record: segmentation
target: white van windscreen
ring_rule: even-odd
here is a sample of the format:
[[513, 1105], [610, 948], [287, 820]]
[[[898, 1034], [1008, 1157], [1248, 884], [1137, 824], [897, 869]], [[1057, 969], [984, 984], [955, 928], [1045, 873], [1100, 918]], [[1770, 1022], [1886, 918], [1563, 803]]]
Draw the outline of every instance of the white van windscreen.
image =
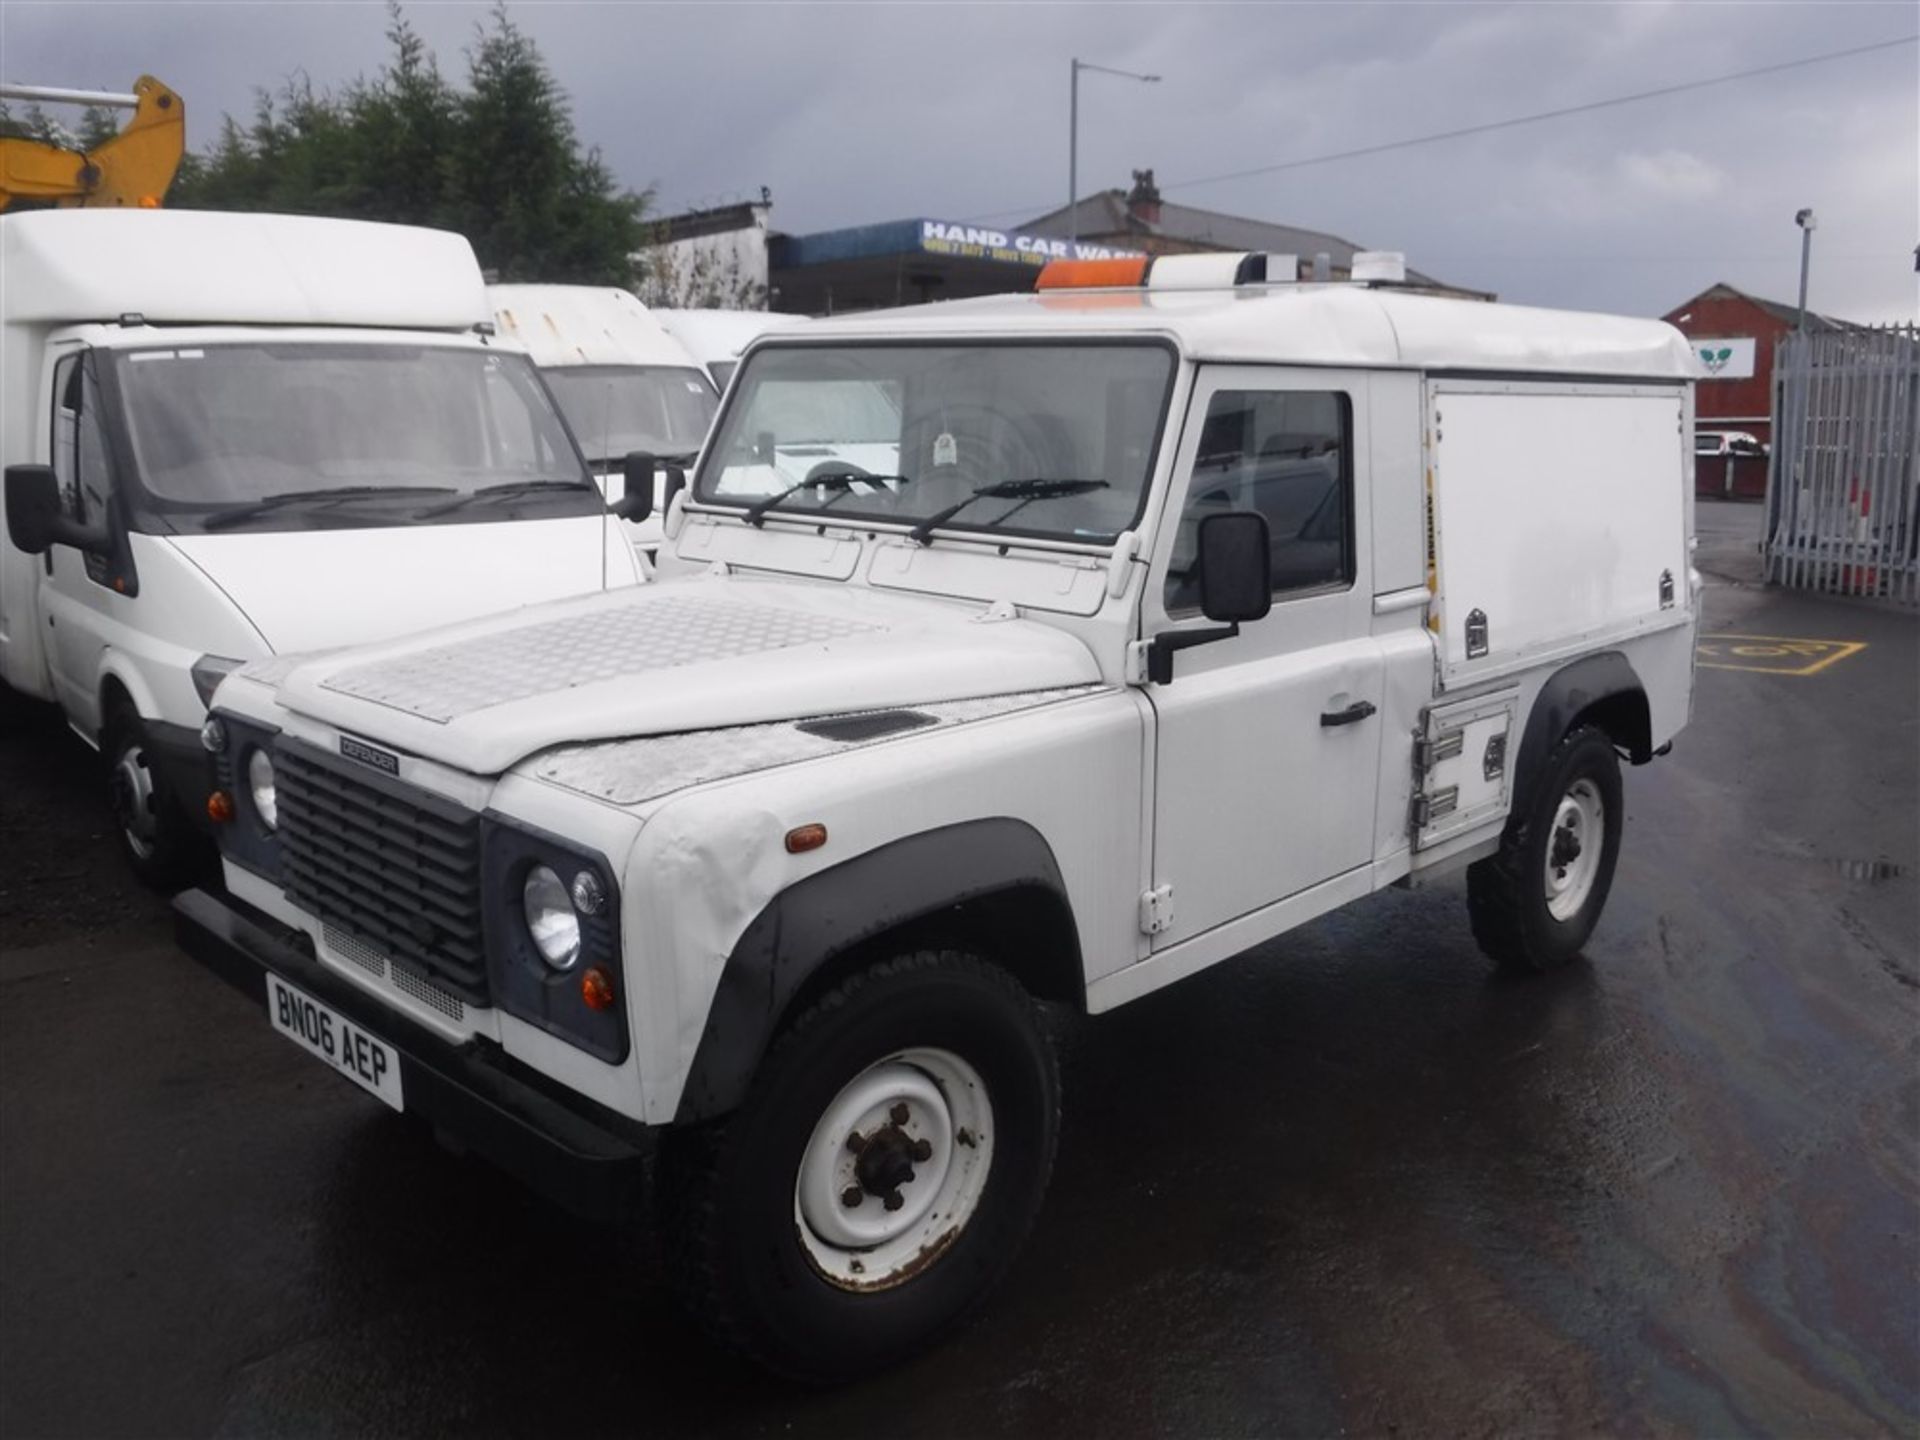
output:
[[335, 509], [360, 514], [385, 496], [463, 502], [472, 497], [553, 491], [562, 500], [596, 493], [564, 426], [526, 356], [473, 348], [291, 343], [227, 344], [113, 353], [114, 380], [139, 486], [156, 509], [220, 524], [226, 519], [281, 514], [332, 524]]
[[628, 452], [650, 452], [663, 462], [691, 465], [718, 408], [718, 396], [702, 372], [688, 367], [593, 365], [549, 368], [542, 373], [589, 461], [595, 468], [616, 467]]

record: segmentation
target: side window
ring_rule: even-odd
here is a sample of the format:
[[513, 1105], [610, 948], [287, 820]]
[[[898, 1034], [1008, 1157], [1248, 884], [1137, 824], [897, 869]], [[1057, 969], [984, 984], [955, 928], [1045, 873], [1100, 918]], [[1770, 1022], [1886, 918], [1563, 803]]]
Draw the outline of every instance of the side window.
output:
[[1239, 510], [1261, 513], [1269, 528], [1273, 593], [1278, 599], [1293, 593], [1351, 584], [1355, 575], [1352, 528], [1351, 404], [1342, 392], [1222, 391], [1213, 395], [1205, 417], [1166, 584], [1165, 605], [1171, 615], [1198, 612], [1200, 589], [1197, 542], [1198, 523], [1208, 515]]
[[72, 519], [85, 522], [102, 515], [110, 490], [110, 466], [99, 408], [100, 400], [82, 353], [65, 356], [56, 366], [51, 454], [64, 508]]

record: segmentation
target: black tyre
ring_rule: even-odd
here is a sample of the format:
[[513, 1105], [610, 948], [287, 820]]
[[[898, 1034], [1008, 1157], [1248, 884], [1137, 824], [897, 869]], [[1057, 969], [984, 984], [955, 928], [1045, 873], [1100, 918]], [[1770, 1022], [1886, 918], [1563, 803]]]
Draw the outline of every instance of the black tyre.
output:
[[1010, 976], [975, 956], [951, 950], [903, 955], [854, 975], [815, 1002], [770, 1048], [744, 1105], [722, 1122], [674, 1133], [663, 1151], [662, 1181], [669, 1269], [683, 1302], [719, 1338], [780, 1373], [815, 1384], [852, 1380], [918, 1352], [952, 1329], [1004, 1274], [1031, 1228], [1050, 1177], [1058, 1136], [1059, 1086], [1056, 1059], [1032, 1000]]
[[122, 855], [142, 882], [158, 891], [171, 892], [190, 880], [199, 855], [199, 841], [165, 779], [137, 714], [123, 706], [112, 713], [103, 733], [102, 756], [115, 832]]
[[1481, 949], [1505, 971], [1532, 972], [1548, 970], [1574, 957], [1590, 936], [1608, 897], [1618, 857], [1624, 821], [1619, 763], [1608, 735], [1592, 726], [1578, 726], [1563, 737], [1546, 760], [1525, 811], [1511, 816], [1498, 853], [1469, 867], [1468, 896], [1473, 933]]

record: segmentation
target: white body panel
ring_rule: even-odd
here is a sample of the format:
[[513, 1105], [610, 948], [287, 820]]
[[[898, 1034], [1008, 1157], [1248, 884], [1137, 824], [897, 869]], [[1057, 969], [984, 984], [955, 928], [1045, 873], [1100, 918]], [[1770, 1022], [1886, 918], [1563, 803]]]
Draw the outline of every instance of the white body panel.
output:
[[[1614, 386], [1574, 388], [1441, 382], [1429, 387], [1439, 582], [1437, 602], [1444, 676], [1450, 689], [1572, 646], [1594, 646], [1661, 622], [1661, 576], [1684, 589], [1691, 466], [1681, 395], [1673, 391]], [[1483, 654], [1469, 654], [1466, 620], [1476, 610], [1487, 618], [1488, 644]]]
[[7, 215], [0, 225], [0, 267], [6, 274], [6, 323], [66, 324], [141, 316], [148, 322], [253, 325], [312, 325], [462, 331], [489, 319], [480, 269], [464, 236], [416, 227], [298, 216], [165, 210], [64, 209]]
[[648, 365], [697, 368], [699, 363], [635, 296], [619, 288], [563, 285], [493, 285], [486, 288], [487, 301], [500, 334], [524, 346], [537, 366]]

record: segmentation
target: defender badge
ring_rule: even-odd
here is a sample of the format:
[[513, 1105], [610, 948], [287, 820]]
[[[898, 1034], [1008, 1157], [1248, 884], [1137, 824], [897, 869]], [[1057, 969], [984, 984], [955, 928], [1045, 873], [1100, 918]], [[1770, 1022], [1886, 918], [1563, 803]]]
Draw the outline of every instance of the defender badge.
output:
[[398, 756], [346, 736], [341, 736], [339, 743], [340, 753], [347, 758], [351, 758], [396, 777], [398, 773]]

